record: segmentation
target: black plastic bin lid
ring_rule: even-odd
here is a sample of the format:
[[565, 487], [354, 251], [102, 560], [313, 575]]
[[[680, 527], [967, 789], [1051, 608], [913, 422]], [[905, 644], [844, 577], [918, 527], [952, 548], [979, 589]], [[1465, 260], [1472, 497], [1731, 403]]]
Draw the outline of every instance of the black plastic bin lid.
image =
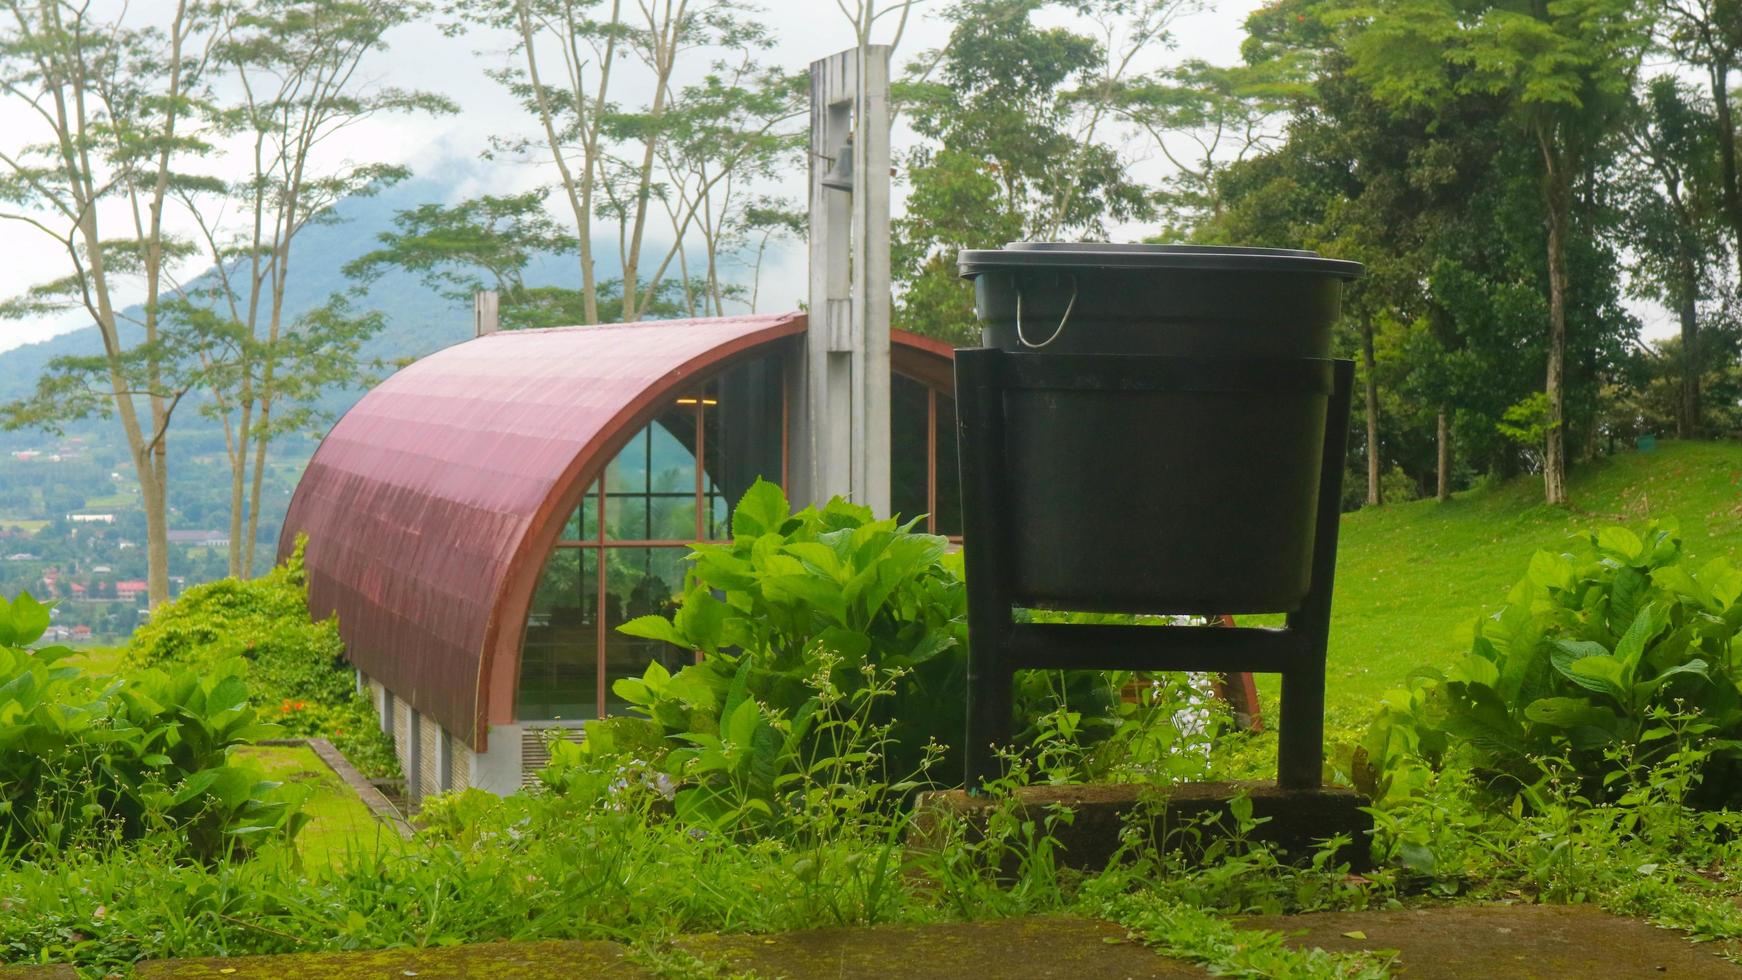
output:
[[1001, 249], [963, 250], [958, 255], [959, 274], [966, 279], [994, 269], [1137, 269], [1254, 272], [1294, 272], [1353, 279], [1363, 276], [1366, 268], [1360, 263], [1322, 257], [1316, 251], [1255, 247], [1053, 242], [1011, 242]]

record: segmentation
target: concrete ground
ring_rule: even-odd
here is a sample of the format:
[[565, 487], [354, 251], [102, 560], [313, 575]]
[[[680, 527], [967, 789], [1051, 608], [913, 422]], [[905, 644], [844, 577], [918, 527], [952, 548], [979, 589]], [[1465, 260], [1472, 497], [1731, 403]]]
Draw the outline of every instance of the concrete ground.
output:
[[[1339, 951], [1393, 951], [1393, 973], [1411, 980], [1514, 978], [1521, 980], [1654, 977], [1742, 980], [1742, 969], [1678, 934], [1587, 907], [1484, 905], [1241, 919], [1240, 928], [1282, 931], [1291, 945]], [[974, 976], [1067, 980], [1206, 977], [1201, 967], [1161, 956], [1132, 939], [1117, 924], [1067, 917], [1036, 917], [977, 922], [823, 929], [781, 935], [686, 936], [659, 955], [657, 966], [664, 973], [855, 980], [892, 977], [943, 980]], [[654, 963], [636, 963], [627, 948], [613, 943], [550, 941], [282, 956], [157, 961], [139, 965], [136, 975], [144, 980], [380, 980], [415, 977], [425, 980], [535, 980], [582, 977], [652, 978]], [[68, 968], [0, 967], [0, 980], [57, 980], [74, 975]]]

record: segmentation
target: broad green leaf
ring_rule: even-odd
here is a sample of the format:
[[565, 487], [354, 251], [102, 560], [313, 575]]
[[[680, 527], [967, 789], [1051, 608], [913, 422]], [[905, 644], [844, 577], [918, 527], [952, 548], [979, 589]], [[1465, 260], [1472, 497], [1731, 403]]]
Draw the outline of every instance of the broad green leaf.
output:
[[777, 485], [758, 479], [741, 497], [733, 513], [733, 533], [735, 538], [750, 538], [778, 532], [790, 514], [790, 507], [782, 491]]
[[1544, 588], [1555, 589], [1569, 589], [1573, 584], [1573, 570], [1571, 564], [1564, 555], [1556, 554], [1546, 551], [1539, 551], [1533, 555], [1529, 567], [1528, 577], [1531, 582]]
[[1615, 574], [1609, 593], [1609, 628], [1619, 635], [1634, 620], [1649, 591], [1650, 579], [1646, 574], [1630, 566], [1619, 569]]
[[1614, 711], [1606, 706], [1596, 705], [1584, 698], [1555, 697], [1536, 700], [1525, 707], [1525, 717], [1531, 721], [1559, 728], [1595, 727], [1613, 731], [1618, 722], [1618, 718]]
[[1615, 660], [1619, 662], [1625, 677], [1631, 679], [1650, 642], [1668, 623], [1668, 609], [1657, 603], [1648, 603], [1641, 608], [1628, 628], [1617, 643], [1614, 653]]
[[11, 604], [11, 617], [16, 643], [20, 645], [26, 645], [37, 642], [48, 628], [51, 620], [49, 607], [38, 602], [27, 592], [21, 592]]
[[1742, 571], [1735, 568], [1726, 558], [1719, 557], [1713, 559], [1702, 566], [1697, 577], [1706, 587], [1714, 602], [1720, 609], [1732, 606], [1742, 594]]
[[0, 595], [0, 647], [15, 647], [23, 645], [20, 639], [20, 631], [16, 628], [10, 602]]
[[672, 621], [658, 615], [644, 615], [623, 623], [617, 628], [618, 632], [631, 636], [662, 641], [687, 649], [692, 647], [689, 641], [675, 626]]
[[1565, 673], [1573, 681], [1593, 691], [1611, 696], [1624, 705], [1628, 703], [1628, 692], [1622, 664], [1615, 657], [1604, 655], [1584, 657], [1572, 662]]
[[1601, 529], [1597, 536], [1597, 547], [1615, 554], [1631, 564], [1637, 561], [1643, 553], [1643, 544], [1633, 532], [1622, 526], [1612, 526]]
[[1655, 584], [1676, 594], [1692, 600], [1702, 606], [1709, 607], [1713, 604], [1713, 597], [1710, 591], [1681, 565], [1669, 565], [1652, 570], [1652, 579]]
[[1492, 688], [1497, 687], [1500, 677], [1500, 670], [1492, 661], [1480, 656], [1472, 654], [1466, 656], [1446, 673], [1449, 680], [1460, 681]]

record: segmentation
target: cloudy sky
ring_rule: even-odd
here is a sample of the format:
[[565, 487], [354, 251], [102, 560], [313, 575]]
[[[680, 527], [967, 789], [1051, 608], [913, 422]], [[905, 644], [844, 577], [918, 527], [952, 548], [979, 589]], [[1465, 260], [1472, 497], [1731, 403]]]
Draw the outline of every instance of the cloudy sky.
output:
[[[528, 119], [485, 72], [506, 62], [505, 40], [480, 33], [448, 38], [434, 23], [412, 25], [395, 32], [389, 50], [369, 67], [377, 84], [427, 89], [448, 95], [464, 109], [455, 116], [375, 120], [351, 130], [339, 152], [354, 160], [383, 160], [407, 164], [417, 173], [452, 185], [455, 198], [488, 191], [515, 190], [547, 182], [549, 176], [523, 164], [479, 161], [487, 136], [524, 129]], [[853, 44], [852, 31], [832, 0], [760, 0], [778, 41], [769, 58], [793, 69]], [[1176, 27], [1177, 49], [1154, 54], [1157, 61], [1188, 55], [1221, 62], [1237, 59], [1241, 21], [1259, 0], [1207, 0], [1204, 11], [1182, 19]], [[0, 224], [0, 296], [12, 296], [34, 283], [66, 274], [66, 257], [46, 238], [21, 224]], [[949, 27], [937, 14], [946, 0], [923, 3], [900, 43], [897, 62], [943, 44]], [[24, 323], [0, 323], [0, 351], [84, 325], [82, 317], [66, 316]], [[765, 308], [794, 304], [802, 292], [804, 275], [793, 255], [764, 281]], [[28, 118], [19, 107], [0, 104], [0, 142], [14, 145], [23, 139]], [[131, 6], [131, 16], [149, 16], [167, 0], [140, 0]]]

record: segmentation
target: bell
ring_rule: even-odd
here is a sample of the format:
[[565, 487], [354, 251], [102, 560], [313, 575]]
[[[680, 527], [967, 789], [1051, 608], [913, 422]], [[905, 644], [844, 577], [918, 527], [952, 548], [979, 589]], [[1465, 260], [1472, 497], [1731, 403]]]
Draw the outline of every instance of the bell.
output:
[[841, 149], [835, 157], [828, 171], [821, 177], [820, 182], [824, 187], [851, 193], [853, 189], [853, 138], [850, 132], [846, 138]]

